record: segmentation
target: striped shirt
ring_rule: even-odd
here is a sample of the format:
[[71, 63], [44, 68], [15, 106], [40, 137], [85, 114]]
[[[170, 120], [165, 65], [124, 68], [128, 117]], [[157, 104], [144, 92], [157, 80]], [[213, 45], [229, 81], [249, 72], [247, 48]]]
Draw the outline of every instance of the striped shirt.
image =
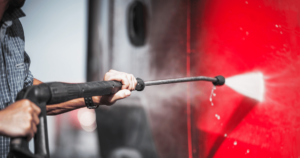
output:
[[[25, 42], [23, 29], [21, 24], [19, 20], [20, 17], [24, 17], [26, 15], [19, 9], [14, 9], [14, 10], [4, 13], [0, 24], [0, 41], [1, 45], [0, 50], [0, 110], [5, 108], [14, 102], [18, 92], [25, 87], [32, 85], [33, 81], [33, 77], [29, 69], [30, 63], [30, 59], [24, 49]], [[6, 158], [9, 151], [10, 138], [2, 136], [0, 136], [0, 158]]]

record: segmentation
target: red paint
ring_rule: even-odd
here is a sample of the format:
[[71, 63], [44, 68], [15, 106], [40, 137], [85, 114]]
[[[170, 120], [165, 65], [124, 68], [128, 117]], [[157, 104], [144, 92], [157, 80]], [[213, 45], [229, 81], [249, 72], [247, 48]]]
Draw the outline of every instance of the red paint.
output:
[[[196, 95], [190, 104], [193, 110], [193, 126], [198, 132], [192, 136], [193, 146], [197, 146], [199, 157], [300, 157], [300, 137], [300, 79], [299, 75], [300, 67], [300, 0], [249, 0], [245, 1], [227, 0], [192, 0], [191, 5], [191, 76], [203, 75], [208, 76], [224, 75], [228, 77], [248, 72], [259, 71], [264, 74], [266, 86], [265, 100], [261, 103], [246, 97], [225, 86], [216, 88], [217, 96], [213, 98], [214, 106], [210, 106], [209, 97], [212, 85], [198, 82], [191, 85], [191, 93]], [[216, 119], [215, 114], [220, 115], [220, 120]], [[236, 140], [237, 144], [233, 145]]]
[[[190, 94], [190, 84], [187, 84], [187, 108], [186, 106], [187, 112], [187, 128], [188, 152], [189, 158], [191, 158], [193, 157], [192, 152], [192, 148], [191, 123], [191, 111]], [[186, 69], [186, 75], [189, 76], [190, 76], [190, 41], [190, 31], [191, 33], [190, 26], [191, 22], [190, 17], [190, 0], [187, 0], [187, 33], [186, 46], [187, 50]]]

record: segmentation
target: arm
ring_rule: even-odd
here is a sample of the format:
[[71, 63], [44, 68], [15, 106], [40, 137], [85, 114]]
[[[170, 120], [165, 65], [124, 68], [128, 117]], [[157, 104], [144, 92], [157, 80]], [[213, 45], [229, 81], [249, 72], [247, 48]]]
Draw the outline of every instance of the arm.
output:
[[[114, 104], [117, 100], [126, 98], [126, 97], [130, 96], [132, 90], [134, 90], [137, 82], [134, 76], [130, 74], [125, 73], [116, 71], [115, 70], [111, 70], [105, 74], [104, 81], [109, 81], [114, 80], [119, 81], [123, 83], [122, 89], [115, 94], [107, 96], [94, 96], [92, 101], [96, 104], [101, 105], [110, 105]], [[59, 114], [80, 108], [85, 107], [85, 103], [83, 98], [79, 98], [62, 103], [59, 104], [49, 105], [46, 106], [48, 116], [49, 115], [54, 115]], [[36, 79], [33, 80], [33, 85], [37, 85], [42, 83], [42, 82]]]

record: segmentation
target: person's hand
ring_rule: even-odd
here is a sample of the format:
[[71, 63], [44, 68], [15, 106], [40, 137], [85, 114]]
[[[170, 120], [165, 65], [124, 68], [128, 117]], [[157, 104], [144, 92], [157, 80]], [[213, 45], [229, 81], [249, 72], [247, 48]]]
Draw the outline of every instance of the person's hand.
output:
[[38, 116], [41, 112], [40, 108], [33, 103], [26, 99], [23, 99], [12, 104], [6, 108], [0, 111], [0, 135], [2, 135], [10, 137], [27, 137], [29, 141], [32, 137], [33, 137], [37, 130], [36, 126], [39, 124], [39, 120]]
[[135, 77], [131, 74], [126, 73], [113, 70], [110, 70], [110, 71], [106, 73], [104, 77], [104, 81], [112, 81], [112, 80], [121, 82], [123, 85], [121, 89], [116, 93], [108, 96], [96, 97], [94, 98], [92, 99], [97, 101], [94, 103], [97, 103], [101, 105], [110, 105], [114, 104], [117, 100], [126, 98], [127, 97], [131, 95], [131, 91], [135, 90], [135, 89], [137, 82]]

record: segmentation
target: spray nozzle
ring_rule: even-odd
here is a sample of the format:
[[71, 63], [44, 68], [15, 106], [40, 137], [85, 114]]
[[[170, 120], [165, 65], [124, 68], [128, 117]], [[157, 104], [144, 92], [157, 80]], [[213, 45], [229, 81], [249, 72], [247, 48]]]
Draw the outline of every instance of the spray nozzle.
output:
[[218, 80], [212, 83], [216, 86], [219, 86], [224, 85], [225, 81], [225, 78], [223, 76], [219, 75], [219, 76], [214, 77]]

